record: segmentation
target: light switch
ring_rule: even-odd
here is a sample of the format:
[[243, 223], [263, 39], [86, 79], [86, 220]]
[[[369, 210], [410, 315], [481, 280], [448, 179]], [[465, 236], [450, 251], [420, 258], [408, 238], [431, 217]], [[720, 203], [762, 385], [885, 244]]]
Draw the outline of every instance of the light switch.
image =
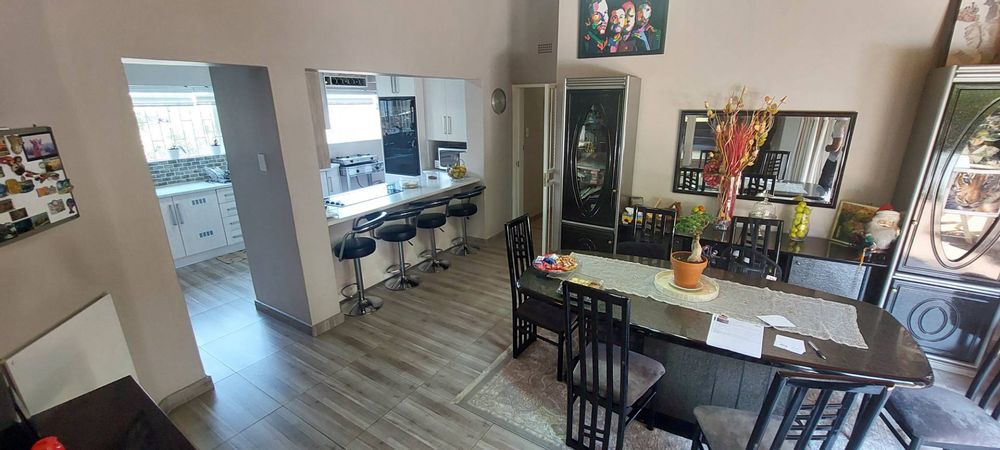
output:
[[267, 171], [267, 167], [266, 158], [264, 153], [258, 153], [257, 157], [259, 169], [261, 172], [266, 173]]

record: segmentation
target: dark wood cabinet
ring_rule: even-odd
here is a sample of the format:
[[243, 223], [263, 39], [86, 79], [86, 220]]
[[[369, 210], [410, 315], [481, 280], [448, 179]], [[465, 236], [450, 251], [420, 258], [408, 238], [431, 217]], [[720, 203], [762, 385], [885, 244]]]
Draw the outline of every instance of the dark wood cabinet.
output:
[[565, 254], [575, 250], [613, 253], [615, 246], [615, 232], [595, 227], [574, 225], [563, 222], [561, 229], [561, 236], [560, 247]]
[[892, 283], [886, 305], [891, 314], [905, 326], [928, 354], [971, 365], [978, 365], [987, 346], [997, 319], [999, 299], [995, 296], [906, 280], [896, 279]]

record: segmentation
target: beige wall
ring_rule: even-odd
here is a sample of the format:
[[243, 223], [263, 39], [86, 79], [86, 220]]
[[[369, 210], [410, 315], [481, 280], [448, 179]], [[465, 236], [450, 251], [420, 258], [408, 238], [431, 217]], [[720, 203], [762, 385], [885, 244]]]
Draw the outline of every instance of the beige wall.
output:
[[[516, 84], [547, 83], [555, 82], [557, 45], [556, 47], [559, 0], [510, 0], [512, 7], [512, 15], [510, 23], [510, 37], [511, 41], [510, 52], [512, 62], [511, 69], [512, 82]], [[552, 53], [538, 55], [538, 44], [552, 43]]]
[[[481, 94], [500, 86], [509, 91], [509, 3], [387, 0], [378, 2], [302, 0], [294, 2], [180, 0], [167, 2], [94, 0], [85, 2], [21, 0], [2, 0], [0, 27], [7, 37], [0, 44], [6, 62], [0, 76], [3, 102], [0, 124], [11, 127], [35, 123], [53, 126], [70, 176], [76, 186], [81, 219], [0, 249], [0, 271], [8, 281], [0, 290], [0, 356], [7, 353], [106, 290], [114, 294], [141, 382], [156, 400], [201, 378], [203, 374], [142, 152], [120, 60], [124, 57], [214, 62], [266, 66], [269, 72], [293, 216], [313, 323], [338, 313], [338, 295], [332, 281], [334, 268], [323, 210], [304, 68], [327, 68], [477, 79]], [[479, 102], [483, 119], [469, 128], [482, 129], [481, 156], [472, 170], [486, 177], [485, 209], [472, 229], [478, 237], [498, 232], [509, 215], [510, 115], [487, 113], [488, 102]]]
[[[679, 110], [702, 108], [705, 99], [720, 105], [727, 94], [746, 84], [754, 101], [764, 95], [788, 96], [787, 110], [843, 110], [859, 112], [840, 199], [881, 204], [891, 197], [926, 71], [939, 65], [940, 44], [949, 2], [940, 0], [759, 0], [747, 1], [713, 0], [670, 2], [664, 55], [577, 60], [578, 0], [560, 0], [557, 78], [614, 74], [632, 74], [642, 78], [633, 194], [650, 199], [656, 197], [683, 201], [686, 208], [699, 203], [717, 209], [715, 198], [676, 194], [672, 192]], [[815, 208], [810, 235], [827, 237], [834, 210]], [[752, 202], [740, 201], [736, 213], [747, 211]], [[792, 214], [785, 206], [782, 218]]]

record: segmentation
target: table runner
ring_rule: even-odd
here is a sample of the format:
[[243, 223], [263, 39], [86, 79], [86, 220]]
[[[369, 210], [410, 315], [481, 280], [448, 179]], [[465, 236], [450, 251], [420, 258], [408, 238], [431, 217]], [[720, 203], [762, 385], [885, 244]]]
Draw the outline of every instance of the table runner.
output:
[[652, 299], [658, 301], [711, 314], [720, 314], [761, 325], [767, 325], [757, 315], [781, 314], [797, 326], [793, 328], [779, 328], [782, 332], [792, 333], [825, 340], [831, 340], [844, 345], [864, 349], [868, 348], [857, 324], [857, 312], [855, 306], [717, 279], [720, 289], [718, 298], [705, 302], [690, 302], [661, 293], [654, 285], [654, 276], [664, 269], [631, 262], [574, 253], [580, 264], [577, 271], [580, 275], [604, 281], [604, 288]]

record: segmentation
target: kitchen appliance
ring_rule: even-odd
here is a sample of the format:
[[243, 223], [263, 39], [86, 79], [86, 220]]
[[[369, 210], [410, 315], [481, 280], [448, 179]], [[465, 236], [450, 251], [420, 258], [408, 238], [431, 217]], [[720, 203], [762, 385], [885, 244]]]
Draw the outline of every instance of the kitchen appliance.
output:
[[435, 162], [435, 168], [442, 170], [446, 170], [453, 165], [461, 160], [468, 149], [454, 146], [455, 145], [444, 145], [437, 148], [437, 159]]
[[336, 157], [331, 160], [334, 163], [339, 164], [339, 172], [341, 180], [341, 192], [349, 191], [355, 189], [366, 187], [385, 182], [385, 173], [384, 164], [377, 160], [377, 156], [370, 154], [356, 154]]
[[415, 97], [379, 97], [379, 106], [381, 121], [383, 153], [386, 173], [398, 175], [413, 176], [420, 176], [421, 165], [417, 131]]
[[1000, 111], [1000, 66], [950, 66], [934, 70], [929, 74], [895, 191], [893, 204], [908, 217], [902, 221], [902, 234], [892, 254], [888, 282], [883, 291], [882, 303], [913, 335], [930, 357], [966, 367], [978, 367], [995, 332], [1000, 310], [1000, 227], [997, 223], [1000, 210]]
[[582, 250], [615, 252], [618, 238], [617, 220], [632, 186], [637, 115], [641, 80], [633, 76], [567, 79], [564, 85], [565, 113], [562, 187], [560, 223], [560, 246], [563, 252]]

